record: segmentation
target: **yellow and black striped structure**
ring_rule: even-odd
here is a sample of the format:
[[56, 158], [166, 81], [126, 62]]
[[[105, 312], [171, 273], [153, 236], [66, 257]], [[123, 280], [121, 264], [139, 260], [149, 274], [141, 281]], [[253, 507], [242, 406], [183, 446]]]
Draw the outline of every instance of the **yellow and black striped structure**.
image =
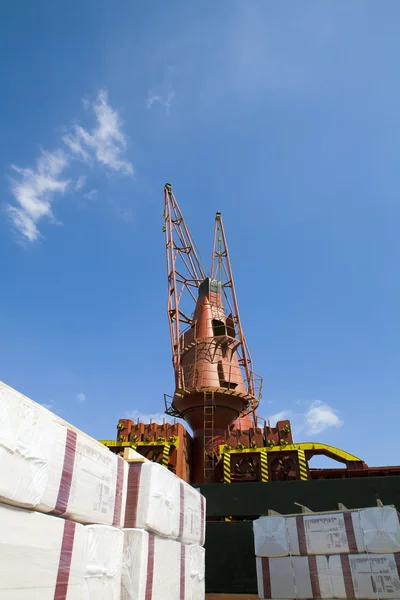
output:
[[231, 483], [231, 454], [227, 452], [223, 454], [223, 482], [226, 483]]
[[147, 448], [151, 448], [158, 447], [162, 448], [162, 452], [161, 465], [168, 469], [169, 467], [169, 458], [172, 450], [179, 448], [179, 437], [174, 435], [173, 442], [165, 440], [151, 441], [148, 442], [144, 441], [126, 441], [104, 440], [99, 440], [100, 443], [116, 451], [126, 448], [131, 448], [135, 450], [142, 447]]
[[172, 445], [169, 443], [165, 443], [163, 447], [162, 466], [166, 468], [168, 468], [169, 464], [170, 446]]
[[261, 452], [263, 453], [260, 453], [261, 475], [261, 482], [268, 482], [269, 478], [268, 469], [268, 460], [267, 455], [265, 452]]
[[297, 450], [297, 451], [299, 470], [300, 480], [307, 480], [308, 478], [308, 470], [307, 463], [305, 455], [305, 451], [302, 449]]
[[299, 479], [305, 481], [309, 479], [308, 470], [307, 457], [306, 452], [311, 457], [314, 453], [325, 455], [347, 464], [356, 462], [358, 463], [363, 462], [359, 458], [343, 450], [321, 443], [305, 442], [307, 443], [290, 444], [279, 446], [251, 448], [233, 448], [227, 445], [221, 445], [219, 449], [220, 455], [223, 459], [223, 483], [231, 483], [231, 455], [255, 454], [259, 454], [260, 462], [261, 483], [268, 482], [270, 478], [268, 456], [272, 454], [279, 453], [286, 455], [296, 453], [298, 466]]

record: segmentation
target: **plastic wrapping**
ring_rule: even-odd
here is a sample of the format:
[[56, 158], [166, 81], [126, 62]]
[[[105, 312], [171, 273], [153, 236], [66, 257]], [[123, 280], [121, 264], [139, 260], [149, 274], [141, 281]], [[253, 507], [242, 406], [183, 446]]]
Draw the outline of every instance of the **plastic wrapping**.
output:
[[329, 556], [329, 573], [334, 598], [358, 598], [368, 600], [396, 599], [400, 598], [400, 581], [399, 577], [400, 565], [400, 554], [360, 554], [354, 555]]
[[114, 454], [95, 440], [71, 426], [48, 410], [4, 384], [0, 382], [0, 470], [8, 476], [0, 478], [0, 501], [46, 513], [54, 513], [82, 523], [97, 523], [119, 526], [123, 524], [126, 500], [127, 465], [123, 459]]
[[84, 582], [84, 569], [86, 558], [86, 537], [84, 525], [35, 512], [0, 504], [0, 598], [6, 600], [81, 600]]
[[253, 521], [253, 527], [255, 550], [256, 556], [263, 557], [284, 557], [290, 555], [290, 549], [286, 526], [287, 518], [279, 516], [262, 517]]
[[315, 513], [289, 517], [279, 516], [263, 517], [254, 521], [253, 526], [254, 530], [255, 550], [257, 556], [271, 557], [288, 556], [322, 555], [370, 552], [385, 553], [400, 551], [400, 528], [398, 514], [394, 507], [375, 507], [356, 511], [324, 513]]
[[307, 557], [256, 558], [258, 593], [259, 597], [265, 599], [293, 599], [332, 598], [332, 592], [330, 582], [327, 556], [311, 556]]
[[107, 526], [99, 525], [88, 525], [84, 527], [86, 539], [86, 554], [84, 575], [85, 579], [83, 589], [82, 600], [120, 600], [120, 594], [124, 536], [122, 530]]
[[121, 600], [204, 600], [204, 548], [185, 545], [173, 540], [158, 537], [141, 529], [124, 529], [124, 553], [122, 573]]
[[205, 550], [203, 547], [196, 545], [188, 545], [184, 547], [185, 555], [185, 600], [204, 600], [205, 594]]
[[365, 550], [358, 512], [336, 512], [329, 514], [323, 514], [301, 515], [293, 517], [282, 517], [276, 516], [260, 518], [254, 522], [254, 534], [256, 555], [274, 557], [292, 555], [296, 556], [317, 555], [326, 555], [339, 553], [360, 552]]
[[196, 490], [159, 464], [150, 462], [129, 464], [127, 500], [125, 519], [125, 528], [142, 528], [160, 536], [182, 541], [186, 543], [203, 545], [205, 538], [205, 498]]
[[399, 517], [397, 509], [391, 506], [383, 506], [364, 509], [359, 511], [360, 519], [360, 524], [364, 539], [365, 546], [365, 550], [370, 553], [387, 553], [400, 552], [400, 530]]

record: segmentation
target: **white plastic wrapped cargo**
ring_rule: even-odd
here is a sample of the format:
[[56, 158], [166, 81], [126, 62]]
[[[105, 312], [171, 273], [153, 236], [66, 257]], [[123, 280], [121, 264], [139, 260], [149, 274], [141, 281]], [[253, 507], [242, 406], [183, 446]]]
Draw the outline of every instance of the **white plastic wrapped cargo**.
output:
[[289, 542], [287, 532], [287, 518], [283, 516], [271, 516], [269, 517], [262, 517], [253, 521], [253, 527], [255, 550], [255, 554], [259, 557], [284, 557], [290, 554]]
[[400, 528], [397, 510], [392, 507], [375, 507], [353, 511], [337, 511], [330, 513], [315, 513], [289, 517], [279, 516], [262, 517], [253, 523], [256, 556], [275, 557], [293, 555], [323, 555], [371, 552], [380, 553], [387, 553], [400, 551]]
[[63, 516], [81, 523], [97, 523], [119, 526], [123, 524], [126, 499], [127, 465], [123, 459], [112, 453], [104, 446], [67, 423], [42, 406], [4, 384], [0, 382], [0, 471], [8, 476], [0, 478], [0, 501], [18, 506]]
[[310, 556], [304, 557], [256, 558], [258, 593], [259, 597], [263, 599], [295, 599], [332, 598], [332, 594], [330, 582], [327, 556]]
[[81, 600], [84, 582], [84, 569], [86, 557], [85, 544], [85, 527], [74, 522], [11, 506], [0, 504], [0, 598], [6, 600]]
[[291, 517], [283, 517], [277, 516], [265, 517], [255, 520], [253, 525], [256, 556], [272, 557], [318, 555], [324, 555], [354, 552], [363, 552], [365, 548], [360, 523], [359, 512], [354, 512], [338, 512], [318, 514], [302, 515]]
[[122, 572], [121, 600], [204, 600], [204, 549], [198, 546], [189, 546], [176, 541], [156, 536], [141, 529], [124, 529], [124, 554]]
[[124, 554], [122, 574], [121, 600], [174, 600], [180, 598], [181, 574], [181, 544], [175, 541], [163, 538], [159, 538], [141, 529], [124, 529]]
[[84, 576], [85, 580], [83, 589], [82, 600], [119, 600], [120, 598], [123, 551], [124, 536], [122, 530], [112, 527], [100, 525], [85, 525], [86, 545], [86, 552]]
[[[205, 498], [199, 492], [186, 482], [182, 482], [183, 486], [183, 494], [182, 489], [181, 481], [179, 478], [180, 486], [180, 532], [178, 532], [178, 538], [187, 544], [193, 544], [203, 546], [205, 542]], [[181, 525], [181, 516], [183, 513], [183, 525]]]
[[367, 600], [400, 599], [400, 581], [399, 577], [400, 565], [400, 554], [360, 554], [356, 555], [329, 556], [329, 569], [333, 598], [358, 598]]
[[365, 551], [371, 553], [383, 553], [387, 554], [396, 552], [400, 552], [400, 530], [399, 515], [396, 508], [389, 506], [382, 506], [363, 509], [359, 511], [360, 519], [360, 524], [363, 535], [365, 547]]
[[157, 535], [181, 541], [185, 543], [203, 545], [205, 537], [205, 498], [196, 490], [159, 464], [150, 462], [130, 464], [127, 489], [127, 503], [125, 517], [125, 528], [143, 528]]
[[204, 600], [205, 594], [205, 550], [203, 547], [196, 545], [188, 545], [184, 547], [185, 557], [185, 600]]
[[340, 553], [363, 552], [365, 549], [358, 511], [348, 512], [333, 512], [329, 514], [308, 514], [287, 518], [287, 535], [290, 554], [303, 556], [308, 555], [327, 555]]

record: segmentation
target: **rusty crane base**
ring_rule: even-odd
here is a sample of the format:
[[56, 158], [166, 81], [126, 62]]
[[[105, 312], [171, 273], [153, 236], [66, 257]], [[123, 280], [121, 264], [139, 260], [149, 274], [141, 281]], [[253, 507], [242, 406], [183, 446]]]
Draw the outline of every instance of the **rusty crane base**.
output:
[[[263, 483], [277, 481], [352, 478], [400, 475], [400, 466], [368, 467], [363, 460], [345, 451], [326, 444], [313, 442], [293, 443], [289, 421], [279, 421], [275, 427], [266, 426], [246, 431], [238, 430], [227, 432], [224, 443], [220, 444], [215, 453], [215, 466], [213, 480], [207, 483], [226, 483], [255, 482]], [[167, 468], [186, 481], [191, 483], [191, 456], [192, 440], [191, 436], [181, 423], [145, 424], [139, 422], [135, 423], [128, 419], [121, 419], [118, 424], [117, 440], [101, 440], [111, 451], [123, 455], [125, 447], [132, 447], [149, 460], [156, 462]], [[322, 455], [343, 464], [341, 468], [310, 468], [309, 462], [315, 455]]]

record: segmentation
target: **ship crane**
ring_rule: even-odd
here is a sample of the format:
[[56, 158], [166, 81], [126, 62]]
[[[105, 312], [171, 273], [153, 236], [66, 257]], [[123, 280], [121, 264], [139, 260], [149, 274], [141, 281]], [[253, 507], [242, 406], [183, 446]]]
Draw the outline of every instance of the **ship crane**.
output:
[[249, 430], [257, 427], [256, 410], [261, 397], [262, 379], [254, 374], [250, 354], [241, 323], [228, 248], [221, 214], [216, 212], [211, 267], [207, 275], [202, 263], [170, 184], [165, 184], [164, 220], [168, 281], [168, 312], [175, 383], [175, 390], [172, 400], [166, 407], [167, 414], [184, 419], [193, 430], [193, 479], [195, 483], [212, 480], [218, 457], [218, 447], [225, 441], [227, 429]]

